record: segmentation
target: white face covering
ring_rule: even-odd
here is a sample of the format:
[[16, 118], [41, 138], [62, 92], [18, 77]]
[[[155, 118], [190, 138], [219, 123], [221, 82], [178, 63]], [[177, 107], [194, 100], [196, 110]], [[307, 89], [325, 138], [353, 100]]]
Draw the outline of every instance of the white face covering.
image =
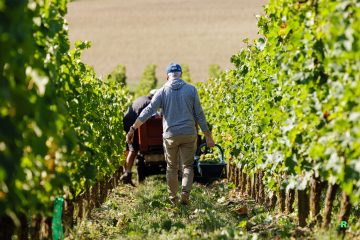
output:
[[167, 74], [169, 75], [168, 76], [169, 80], [180, 78], [182, 74], [181, 72], [171, 72]]

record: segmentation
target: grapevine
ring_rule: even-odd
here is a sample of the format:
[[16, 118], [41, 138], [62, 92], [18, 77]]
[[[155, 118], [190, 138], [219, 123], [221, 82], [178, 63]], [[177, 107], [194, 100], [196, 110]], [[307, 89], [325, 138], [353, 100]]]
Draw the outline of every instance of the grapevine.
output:
[[211, 122], [216, 139], [226, 150], [227, 158], [245, 173], [252, 176], [263, 172], [262, 181], [266, 183], [269, 197], [284, 191], [288, 193], [296, 189], [301, 195], [308, 187], [321, 183], [326, 183], [330, 186], [339, 185], [344, 194], [354, 205], [360, 201], [360, 153], [359, 149], [360, 139], [360, 106], [359, 97], [360, 81], [359, 77], [360, 35], [358, 30], [360, 25], [359, 1], [308, 1], [272, 0], [265, 8], [265, 15], [260, 17], [258, 21], [260, 37], [252, 43], [245, 39], [247, 46], [231, 58], [235, 68], [215, 79], [211, 79], [201, 85], [200, 95], [208, 118]]
[[129, 102], [127, 88], [115, 81], [103, 81], [97, 77], [93, 69], [80, 61], [82, 51], [91, 45], [87, 42], [78, 42], [74, 49], [70, 49], [67, 26], [65, 19], [67, 0], [49, 1], [8, 1], [0, 0], [1, 39], [0, 41], [1, 49], [0, 65], [1, 71], [0, 110], [0, 204], [0, 216], [10, 216], [15, 223], [17, 218], [23, 216], [50, 215], [51, 204], [55, 196], [63, 196], [71, 200], [96, 182], [105, 178], [119, 168], [123, 157], [125, 138], [122, 123], [122, 115]]

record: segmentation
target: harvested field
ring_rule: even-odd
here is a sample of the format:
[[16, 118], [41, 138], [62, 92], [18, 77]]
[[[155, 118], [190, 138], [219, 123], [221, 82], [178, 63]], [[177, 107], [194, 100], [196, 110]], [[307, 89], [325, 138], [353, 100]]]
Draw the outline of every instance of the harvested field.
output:
[[84, 53], [83, 60], [94, 67], [100, 76], [110, 72], [118, 64], [124, 64], [127, 68], [128, 82], [132, 85], [138, 81], [143, 70], [147, 64], [153, 63], [158, 66], [157, 73], [159, 79], [164, 81], [164, 70], [169, 62], [174, 61], [189, 65], [193, 81], [203, 81], [207, 79], [209, 64], [218, 64], [224, 68], [231, 67], [230, 57], [238, 51], [243, 45], [242, 40], [246, 38], [255, 38], [257, 33], [256, 19], [255, 15], [262, 13], [262, 6], [268, 2], [264, 0], [173, 0], [133, 0], [129, 1], [121, 0], [79, 0], [69, 3], [67, 19], [69, 25], [71, 41], [82, 40], [90, 40], [93, 44], [91, 48]]

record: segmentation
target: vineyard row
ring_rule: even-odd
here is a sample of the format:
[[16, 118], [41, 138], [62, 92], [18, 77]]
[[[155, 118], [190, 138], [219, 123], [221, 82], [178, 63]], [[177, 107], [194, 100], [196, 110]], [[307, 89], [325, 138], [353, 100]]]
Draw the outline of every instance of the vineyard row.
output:
[[[261, 201], [269, 200], [274, 207], [277, 198], [281, 210], [287, 209], [291, 213], [296, 191], [298, 198], [300, 227], [321, 220], [320, 208], [324, 205], [323, 224], [328, 226], [336, 191], [342, 194], [340, 221], [347, 221], [351, 210], [359, 209], [360, 191], [360, 52], [360, 0], [337, 0], [333, 1], [319, 0], [300, 1], [296, 0], [271, 0], [265, 8], [265, 15], [258, 18], [260, 37], [252, 42], [245, 40], [247, 46], [231, 58], [234, 68], [221, 76], [200, 84], [199, 94], [216, 140], [226, 151], [226, 157], [231, 165], [237, 167], [235, 176], [243, 191], [256, 195], [252, 190], [250, 182], [260, 186]], [[321, 194], [326, 185], [327, 194]], [[310, 220], [306, 222], [308, 215], [310, 209]], [[287, 205], [284, 199], [288, 196]]]

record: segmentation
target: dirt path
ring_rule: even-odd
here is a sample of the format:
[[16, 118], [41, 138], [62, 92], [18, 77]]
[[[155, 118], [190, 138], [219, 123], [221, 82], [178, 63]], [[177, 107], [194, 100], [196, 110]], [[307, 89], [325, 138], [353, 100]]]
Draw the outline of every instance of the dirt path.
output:
[[[76, 236], [82, 239], [121, 239], [125, 238], [132, 239], [190, 239], [201, 236], [220, 236], [225, 234], [229, 234], [236, 225], [237, 219], [235, 214], [233, 214], [226, 209], [224, 196], [227, 191], [227, 187], [225, 183], [219, 184], [214, 188], [207, 188], [201, 185], [195, 184], [192, 194], [192, 205], [189, 207], [180, 206], [175, 208], [171, 207], [167, 199], [165, 180], [163, 176], [159, 177], [151, 177], [145, 180], [145, 184], [134, 188], [128, 185], [118, 187], [101, 207], [92, 211], [90, 217], [78, 226]], [[219, 203], [214, 199], [220, 199]]]
[[68, 12], [67, 19], [69, 23], [70, 39], [73, 43], [76, 40], [89, 40], [93, 42], [93, 46], [84, 53], [84, 61], [94, 66], [99, 75], [108, 73], [119, 63], [126, 65], [129, 82], [137, 81], [146, 65], [153, 63], [158, 66], [158, 77], [163, 78], [166, 65], [171, 61], [188, 64], [194, 80], [199, 81], [207, 80], [209, 64], [218, 64], [224, 67], [230, 67], [230, 57], [238, 51], [243, 44], [242, 39], [247, 38], [254, 38], [257, 33], [256, 19], [255, 15], [262, 13], [262, 6], [266, 4], [267, 0], [162, 0], [77, 0], [68, 4]]
[[296, 228], [296, 214], [286, 215], [269, 212], [264, 208], [246, 197], [240, 196], [237, 190], [225, 180], [206, 186], [195, 182], [191, 195], [192, 203], [190, 207], [185, 206], [171, 207], [167, 199], [166, 186], [164, 176], [154, 176], [146, 179], [145, 183], [136, 187], [122, 185], [114, 189], [102, 207], [91, 210], [89, 218], [83, 220], [77, 225], [68, 239], [149, 239], [153, 240], [158, 239], [242, 239], [289, 239], [294, 236], [303, 239], [327, 239], [326, 234], [319, 232], [319, 236], [310, 237], [310, 230]]

